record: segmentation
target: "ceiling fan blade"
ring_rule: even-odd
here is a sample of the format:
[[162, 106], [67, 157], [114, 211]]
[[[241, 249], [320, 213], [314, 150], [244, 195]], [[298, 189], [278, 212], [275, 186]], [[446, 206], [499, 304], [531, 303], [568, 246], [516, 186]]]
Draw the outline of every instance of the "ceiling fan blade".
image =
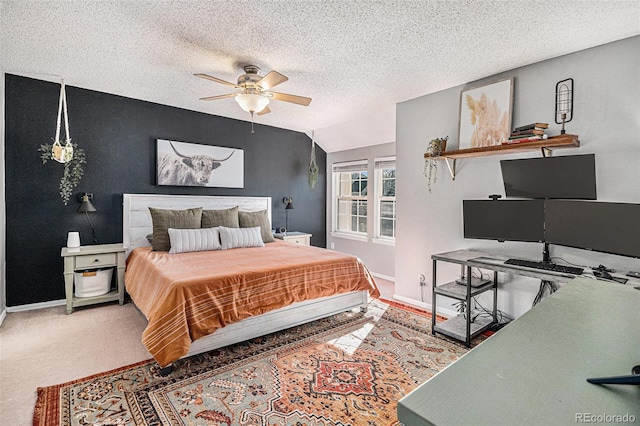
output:
[[271, 70], [269, 73], [255, 84], [259, 86], [264, 90], [268, 90], [271, 88], [288, 80], [288, 77], [285, 76], [276, 71]]
[[210, 100], [216, 100], [223, 99], [227, 98], [234, 97], [238, 94], [234, 93], [231, 93], [231, 94], [220, 95], [207, 97], [199, 98], [199, 100], [209, 101]]
[[273, 99], [297, 104], [307, 106], [311, 103], [312, 99], [311, 98], [294, 95], [282, 93], [274, 92], [269, 92], [273, 95]]
[[204, 74], [199, 73], [193, 75], [195, 76], [206, 79], [225, 85], [230, 86], [235, 88], [238, 87], [237, 84], [226, 81], [215, 77]]
[[267, 114], [271, 112], [268, 106], [266, 106], [263, 110], [257, 113], [257, 115], [263, 115]]

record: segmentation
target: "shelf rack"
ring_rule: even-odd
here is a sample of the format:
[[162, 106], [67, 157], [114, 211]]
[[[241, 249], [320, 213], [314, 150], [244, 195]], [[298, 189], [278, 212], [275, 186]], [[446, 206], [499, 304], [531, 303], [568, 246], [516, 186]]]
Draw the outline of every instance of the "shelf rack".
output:
[[[472, 275], [472, 260], [480, 256], [480, 252], [465, 250], [432, 255], [431, 258], [433, 263], [432, 278], [432, 335], [439, 333], [462, 342], [469, 348], [472, 339], [497, 323], [497, 286], [498, 272], [494, 271], [492, 279], [484, 280], [476, 287], [471, 287]], [[443, 322], [436, 323], [437, 307], [437, 299], [439, 295], [465, 302], [466, 315], [460, 315], [450, 318]], [[466, 285], [459, 284], [455, 281], [437, 285], [437, 261], [459, 264], [461, 269], [461, 276], [466, 277]], [[493, 306], [491, 318], [477, 317], [472, 322], [471, 315], [472, 298], [487, 291], [493, 291]]]
[[[554, 136], [547, 139], [530, 142], [524, 142], [515, 144], [501, 145], [446, 151], [436, 158], [445, 160], [453, 180], [455, 180], [457, 159], [492, 155], [541, 150], [543, 157], [550, 156], [553, 150], [558, 149], [579, 147], [580, 143], [578, 135], [565, 134]], [[430, 158], [432, 155], [424, 153], [424, 158]], [[452, 164], [448, 161], [452, 159]]]

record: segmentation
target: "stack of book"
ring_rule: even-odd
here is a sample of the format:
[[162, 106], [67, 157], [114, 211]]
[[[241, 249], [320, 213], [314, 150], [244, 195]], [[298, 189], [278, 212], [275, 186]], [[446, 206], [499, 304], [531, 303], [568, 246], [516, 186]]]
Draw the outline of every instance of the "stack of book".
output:
[[503, 143], [503, 145], [537, 141], [538, 140], [547, 139], [548, 136], [545, 132], [548, 127], [548, 123], [532, 123], [526, 125], [515, 128], [511, 134], [508, 141]]

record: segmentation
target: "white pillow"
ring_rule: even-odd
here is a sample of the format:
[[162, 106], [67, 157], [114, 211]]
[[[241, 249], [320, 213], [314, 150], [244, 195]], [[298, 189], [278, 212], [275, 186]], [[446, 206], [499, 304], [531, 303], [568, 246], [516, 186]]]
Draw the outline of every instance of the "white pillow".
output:
[[169, 254], [200, 251], [216, 250], [220, 249], [220, 240], [218, 228], [175, 229], [170, 227], [168, 231], [170, 242]]
[[221, 226], [218, 227], [220, 235], [221, 245], [222, 250], [237, 248], [258, 247], [263, 247], [264, 245], [261, 235], [261, 227], [243, 228], [229, 228]]

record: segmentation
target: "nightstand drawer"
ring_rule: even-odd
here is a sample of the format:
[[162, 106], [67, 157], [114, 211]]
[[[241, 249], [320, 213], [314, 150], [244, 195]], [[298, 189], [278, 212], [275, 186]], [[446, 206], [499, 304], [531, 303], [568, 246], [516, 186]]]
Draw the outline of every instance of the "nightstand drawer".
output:
[[306, 237], [286, 237], [285, 239], [286, 241], [298, 244], [309, 245], [308, 238]]
[[86, 255], [75, 256], [75, 268], [78, 269], [95, 267], [106, 266], [114, 266], [117, 262], [116, 257], [116, 253], [106, 253], [102, 254]]

